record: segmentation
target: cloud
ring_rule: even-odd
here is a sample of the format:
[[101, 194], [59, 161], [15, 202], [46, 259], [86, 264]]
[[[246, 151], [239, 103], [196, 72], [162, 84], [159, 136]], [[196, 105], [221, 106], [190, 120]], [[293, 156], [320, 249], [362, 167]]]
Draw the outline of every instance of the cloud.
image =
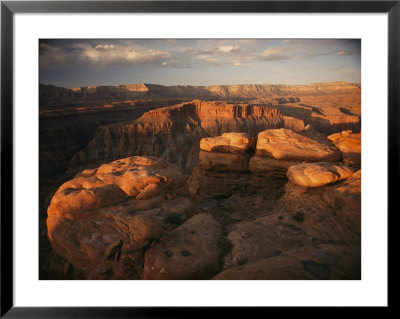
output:
[[340, 50], [337, 52], [337, 55], [342, 56], [353, 55], [353, 52], [350, 51]]
[[258, 55], [256, 57], [257, 60], [262, 61], [272, 61], [285, 60], [289, 59], [289, 57], [282, 54], [282, 53], [287, 51], [287, 49], [282, 47], [270, 47], [265, 50]]
[[241, 47], [238, 45], [233, 45], [228, 43], [223, 45], [207, 47], [200, 49], [186, 48], [184, 51], [185, 56], [180, 57], [183, 62], [186, 58], [192, 66], [197, 64], [204, 65], [204, 64], [209, 65], [215, 66], [226, 65], [238, 66], [242, 65], [238, 60], [242, 60], [241, 53]]
[[74, 42], [70, 46], [52, 45], [51, 43], [41, 42], [39, 47], [40, 59], [40, 67], [44, 68], [55, 67], [61, 68], [67, 65], [76, 66], [84, 64], [99, 67], [104, 67], [112, 65], [122, 65], [149, 64], [158, 65], [164, 67], [168, 65], [168, 61], [171, 57], [170, 53], [164, 49], [156, 49], [145, 47], [130, 45], [122, 45], [106, 43]]
[[116, 47], [115, 46], [111, 44], [112, 45], [106, 45], [108, 44], [102, 45], [104, 44], [100, 44], [98, 45], [97, 46], [96, 44], [95, 49], [100, 50], [112, 50]]
[[51, 67], [66, 62], [68, 58], [68, 54], [63, 50], [57, 46], [53, 46], [49, 44], [42, 42], [39, 46], [39, 62], [41, 67]]
[[105, 66], [109, 65], [132, 64], [136, 63], [141, 64], [156, 64], [163, 65], [164, 61], [172, 56], [165, 50], [157, 50], [149, 48], [108, 44], [99, 44], [95, 46], [84, 44], [78, 44], [77, 46], [80, 50], [79, 57], [86, 60], [90, 63]]
[[221, 46], [217, 47], [216, 52], [221, 53], [225, 53], [223, 54], [230, 53], [236, 53], [240, 51], [240, 46], [236, 45], [235, 46], [231, 45], [224, 45], [226, 46]]

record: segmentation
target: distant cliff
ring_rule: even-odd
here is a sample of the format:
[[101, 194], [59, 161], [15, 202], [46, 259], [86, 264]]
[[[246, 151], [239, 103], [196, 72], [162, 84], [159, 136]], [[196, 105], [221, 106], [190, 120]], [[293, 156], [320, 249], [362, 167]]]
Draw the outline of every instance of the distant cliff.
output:
[[352, 84], [345, 82], [328, 82], [324, 83], [313, 83], [309, 85], [237, 85], [192, 86], [167, 86], [152, 84], [129, 84], [114, 86], [93, 86], [67, 89], [50, 85], [40, 85], [39, 92], [40, 105], [58, 102], [69, 102], [89, 100], [113, 100], [128, 99], [151, 98], [166, 98], [199, 99], [207, 100], [214, 99], [224, 99], [239, 100], [293, 96], [299, 97], [304, 96], [314, 96], [338, 94], [360, 94], [360, 84]]

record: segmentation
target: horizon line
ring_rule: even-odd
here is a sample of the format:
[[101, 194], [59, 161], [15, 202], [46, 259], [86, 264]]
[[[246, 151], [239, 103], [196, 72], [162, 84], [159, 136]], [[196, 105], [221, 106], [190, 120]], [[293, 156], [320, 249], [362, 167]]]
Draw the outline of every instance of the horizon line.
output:
[[115, 87], [129, 85], [155, 85], [169, 87], [201, 87], [224, 86], [228, 86], [251, 85], [269, 85], [284, 86], [282, 85], [289, 86], [296, 86], [301, 85], [308, 86], [318, 84], [337, 83], [356, 84], [361, 85], [361, 82], [336, 81], [328, 81], [324, 82], [310, 82], [307, 84], [294, 84], [272, 83], [251, 83], [229, 84], [223, 84], [201, 85], [185, 85], [179, 84], [167, 85], [155, 83], [142, 82], [136, 83], [129, 83], [113, 85], [93, 85], [81, 86], [70, 88], [65, 87], [52, 84], [39, 83], [39, 86], [52, 86], [71, 90], [76, 89], [86, 88], [109, 87]]

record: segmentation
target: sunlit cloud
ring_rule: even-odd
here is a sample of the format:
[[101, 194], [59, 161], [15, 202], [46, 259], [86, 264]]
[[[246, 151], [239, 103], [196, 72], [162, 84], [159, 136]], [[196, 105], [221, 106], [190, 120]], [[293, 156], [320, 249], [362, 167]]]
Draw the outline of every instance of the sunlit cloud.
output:
[[217, 52], [226, 53], [231, 53], [238, 52], [240, 51], [240, 47], [237, 45], [227, 45], [225, 46], [221, 46], [217, 47]]
[[342, 50], [341, 50], [337, 52], [337, 55], [342, 56], [352, 55], [353, 53], [353, 52]]
[[89, 63], [98, 64], [105, 66], [107, 65], [118, 64], [141, 63], [146, 64], [153, 63], [162, 65], [165, 59], [170, 58], [170, 54], [164, 50], [157, 50], [139, 47], [111, 45], [100, 44], [95, 46], [81, 44], [76, 46], [82, 50], [79, 52], [80, 58], [87, 59]]

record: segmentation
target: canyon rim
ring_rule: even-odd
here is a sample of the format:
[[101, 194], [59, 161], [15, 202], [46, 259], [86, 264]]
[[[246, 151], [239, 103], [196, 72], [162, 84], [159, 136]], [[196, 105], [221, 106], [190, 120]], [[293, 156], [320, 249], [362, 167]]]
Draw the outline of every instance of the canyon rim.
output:
[[361, 280], [361, 41], [356, 39], [93, 39], [40, 39], [39, 47], [39, 280], [75, 279], [164, 280]]

